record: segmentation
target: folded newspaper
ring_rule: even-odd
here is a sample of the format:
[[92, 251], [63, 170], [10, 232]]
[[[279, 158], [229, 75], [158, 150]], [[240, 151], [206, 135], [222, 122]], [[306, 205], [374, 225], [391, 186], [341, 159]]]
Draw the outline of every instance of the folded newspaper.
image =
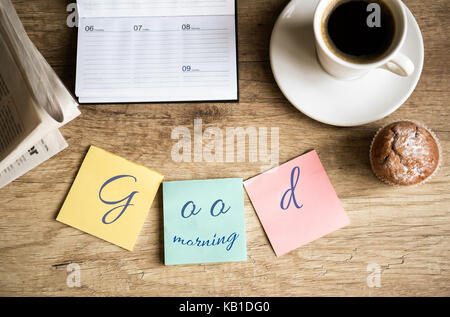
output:
[[10, 0], [0, 0], [0, 189], [14, 180], [66, 148], [67, 144], [58, 129], [79, 115], [78, 105], [56, 74], [28, 37]]

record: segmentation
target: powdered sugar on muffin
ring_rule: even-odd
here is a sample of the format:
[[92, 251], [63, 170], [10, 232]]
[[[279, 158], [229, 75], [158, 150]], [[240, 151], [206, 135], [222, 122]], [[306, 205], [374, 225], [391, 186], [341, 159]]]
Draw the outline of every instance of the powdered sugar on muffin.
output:
[[391, 124], [381, 129], [375, 137], [372, 143], [370, 156], [372, 168], [376, 176], [382, 180], [392, 184], [401, 185], [414, 185], [420, 183], [432, 175], [437, 169], [439, 165], [440, 153], [439, 145], [433, 134], [426, 128], [412, 121], [399, 121]]

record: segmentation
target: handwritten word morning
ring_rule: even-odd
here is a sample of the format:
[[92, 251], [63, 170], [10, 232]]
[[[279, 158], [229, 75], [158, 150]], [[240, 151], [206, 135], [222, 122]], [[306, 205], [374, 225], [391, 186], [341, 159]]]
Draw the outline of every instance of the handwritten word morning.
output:
[[184, 246], [201, 247], [213, 247], [217, 246], [226, 245], [226, 251], [230, 251], [235, 243], [239, 236], [235, 231], [228, 236], [224, 236], [218, 237], [216, 233], [211, 240], [203, 240], [198, 237], [194, 240], [191, 239], [187, 240], [174, 234], [173, 243], [176, 244], [180, 244]]

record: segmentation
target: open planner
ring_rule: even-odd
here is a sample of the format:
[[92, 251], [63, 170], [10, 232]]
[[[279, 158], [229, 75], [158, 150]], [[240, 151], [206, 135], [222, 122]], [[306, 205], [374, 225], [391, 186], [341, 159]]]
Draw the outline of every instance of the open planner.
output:
[[236, 0], [77, 0], [79, 23], [76, 86], [76, 93], [81, 103], [157, 102], [193, 101], [232, 101], [238, 99], [238, 84], [236, 30]]

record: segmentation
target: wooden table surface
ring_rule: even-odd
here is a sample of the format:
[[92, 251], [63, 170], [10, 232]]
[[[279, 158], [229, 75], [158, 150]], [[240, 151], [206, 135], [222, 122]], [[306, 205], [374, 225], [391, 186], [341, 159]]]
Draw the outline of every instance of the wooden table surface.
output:
[[[449, 100], [450, 2], [446, 0], [405, 0], [422, 30], [425, 46], [425, 63], [422, 77], [414, 93], [400, 109], [389, 117], [374, 123], [352, 128], [338, 128], [316, 122], [296, 110], [284, 97], [274, 81], [269, 64], [268, 48], [271, 31], [277, 17], [288, 1], [284, 0], [238, 0], [240, 89], [240, 103], [151, 104], [80, 106], [82, 115], [61, 130], [69, 144], [69, 148], [0, 191], [0, 295], [141, 296], [303, 296], [315, 295], [360, 296], [450, 295], [450, 194], [449, 189], [450, 121]], [[262, 163], [174, 163], [171, 158], [171, 149], [176, 141], [170, 138], [173, 127], [181, 125], [193, 129], [194, 118], [202, 118], [204, 127], [280, 127], [280, 164], [313, 148], [317, 150], [331, 181], [351, 220], [351, 225], [277, 259], [246, 194], [245, 211], [248, 247], [248, 261], [240, 263], [173, 266], [163, 266], [162, 219], [162, 202], [160, 190], [146, 220], [133, 253], [55, 221], [56, 216], [72, 183], [89, 146], [95, 145], [161, 172], [170, 180], [240, 177], [245, 179], [259, 173]], [[368, 152], [371, 139], [378, 128], [391, 121], [405, 118], [420, 120], [436, 133], [442, 146], [444, 161], [438, 174], [426, 185], [410, 188], [397, 188], [384, 185], [373, 176], [369, 165]], [[77, 29], [66, 27], [66, 6], [72, 1], [58, 0], [13, 0], [14, 4], [32, 40], [73, 93], [74, 89]], [[69, 288], [66, 283], [69, 263], [78, 263], [81, 269], [81, 287]], [[372, 262], [381, 268], [381, 287], [369, 287], [366, 280], [370, 273], [367, 269]]]

